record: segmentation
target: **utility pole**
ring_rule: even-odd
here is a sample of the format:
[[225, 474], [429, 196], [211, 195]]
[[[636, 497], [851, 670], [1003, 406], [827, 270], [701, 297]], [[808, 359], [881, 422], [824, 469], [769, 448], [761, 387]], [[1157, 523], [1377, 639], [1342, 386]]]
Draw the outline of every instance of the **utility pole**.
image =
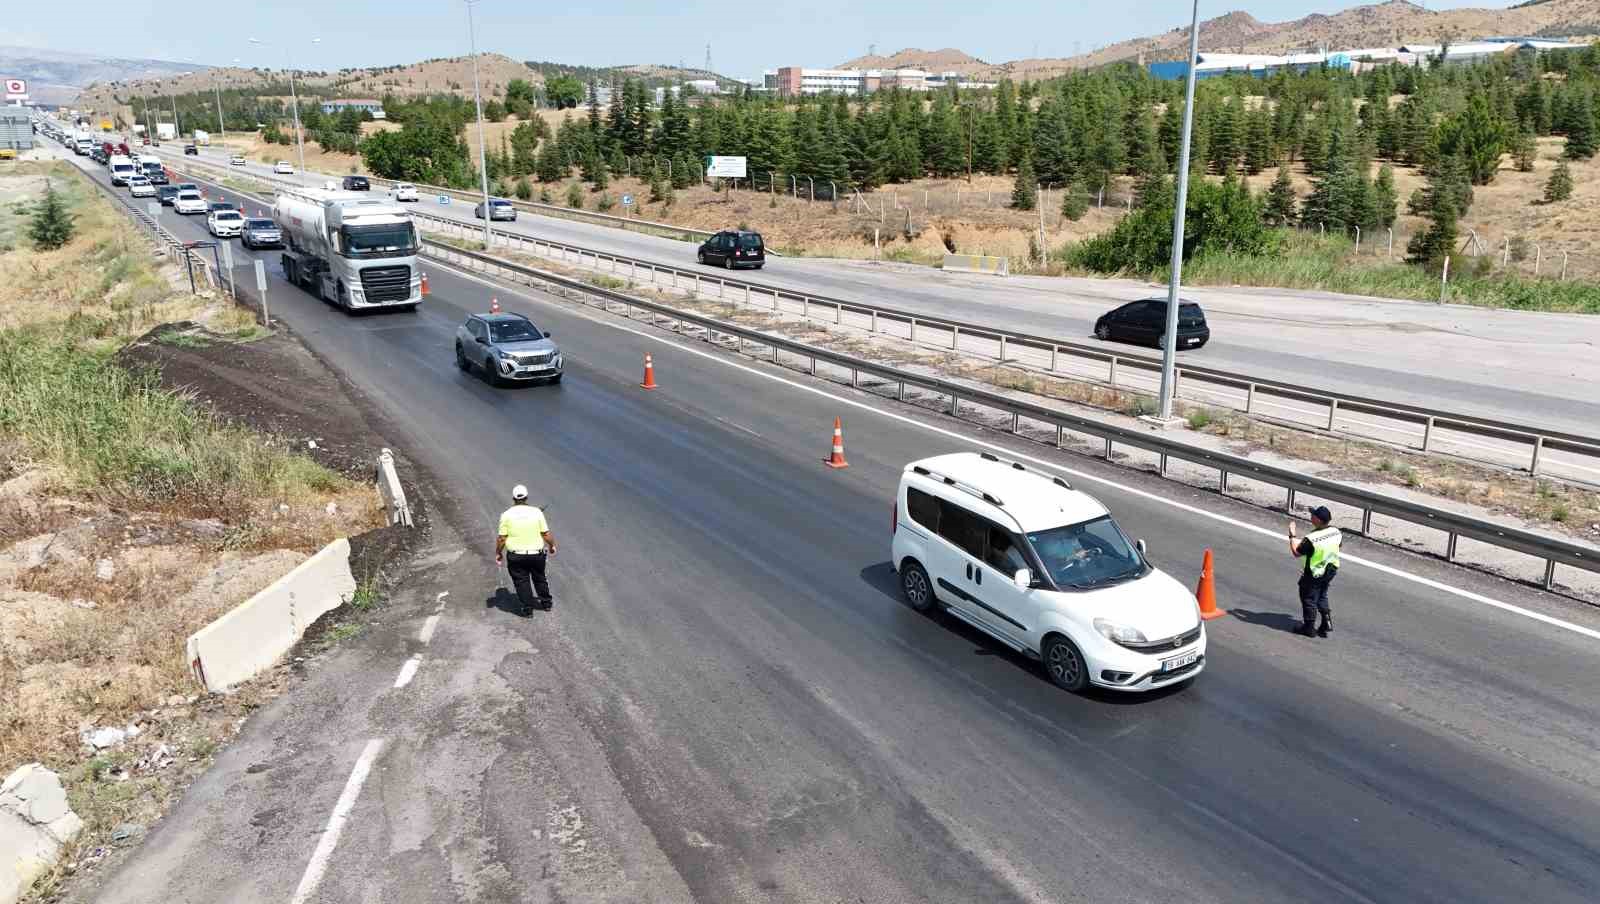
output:
[[491, 242], [491, 210], [487, 176], [483, 114], [477, 57], [475, 47], [475, 30], [472, 12], [472, 6], [479, 0], [464, 0], [469, 20], [469, 44], [472, 56], [472, 63], [479, 144], [479, 160], [481, 182], [483, 197], [484, 239], [485, 250], [489, 249]]
[[1198, 0], [1193, 0], [1192, 22], [1180, 158], [1178, 164], [1176, 201], [1174, 215], [1168, 299], [1163, 340], [1163, 359], [1157, 420], [1165, 426], [1174, 419], [1172, 413], [1177, 332], [1180, 304], [1180, 292], [1186, 205], [1198, 48]]

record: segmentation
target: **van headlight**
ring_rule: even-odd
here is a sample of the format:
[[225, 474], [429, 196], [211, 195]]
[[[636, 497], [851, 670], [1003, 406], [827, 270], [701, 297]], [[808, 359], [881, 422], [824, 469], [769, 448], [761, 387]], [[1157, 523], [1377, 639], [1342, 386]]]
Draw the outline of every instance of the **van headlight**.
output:
[[1104, 637], [1116, 643], [1147, 643], [1147, 637], [1140, 631], [1134, 628], [1116, 623], [1100, 618], [1094, 618], [1093, 627]]

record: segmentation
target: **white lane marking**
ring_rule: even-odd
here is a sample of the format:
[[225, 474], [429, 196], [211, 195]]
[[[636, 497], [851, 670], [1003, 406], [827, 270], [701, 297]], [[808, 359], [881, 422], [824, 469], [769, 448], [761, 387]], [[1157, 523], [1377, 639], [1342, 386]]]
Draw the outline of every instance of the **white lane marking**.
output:
[[422, 657], [418, 654], [408, 659], [402, 666], [393, 686], [396, 689], [402, 688], [409, 684], [416, 674]]
[[[1278, 532], [1180, 502], [1109, 479], [1030, 456], [1017, 450], [968, 436], [879, 408], [873, 404], [843, 397], [817, 387], [810, 386], [727, 359], [721, 355], [693, 348], [672, 338], [596, 318], [589, 318], [593, 322], [680, 350], [743, 372], [929, 432], [1000, 453], [1115, 489], [1146, 500], [1201, 516], [1279, 542], [1283, 537]], [[1355, 563], [1448, 594], [1522, 616], [1600, 641], [1600, 631], [1463, 589], [1355, 555], [1341, 553], [1341, 560]], [[437, 263], [444, 269], [483, 285], [504, 290], [506, 286], [489, 281], [450, 265]], [[536, 304], [555, 304], [536, 300], [525, 294], [529, 287], [515, 287], [516, 295]]]
[[436, 613], [428, 617], [423, 626], [419, 634], [419, 642], [425, 645], [431, 642], [432, 637], [440, 619], [440, 615]]
[[289, 904], [302, 904], [309, 900], [326, 871], [329, 861], [373, 763], [385, 745], [383, 739], [371, 739], [366, 744], [338, 800], [303, 876]]

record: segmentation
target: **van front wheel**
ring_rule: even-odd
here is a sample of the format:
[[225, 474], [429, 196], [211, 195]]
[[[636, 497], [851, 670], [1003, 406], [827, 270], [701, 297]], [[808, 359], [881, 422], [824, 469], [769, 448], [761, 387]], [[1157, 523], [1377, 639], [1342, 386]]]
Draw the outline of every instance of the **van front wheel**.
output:
[[1046, 639], [1042, 652], [1042, 656], [1044, 667], [1052, 682], [1066, 690], [1076, 693], [1083, 691], [1088, 686], [1088, 675], [1086, 665], [1081, 654], [1071, 641], [1059, 635], [1052, 635]]

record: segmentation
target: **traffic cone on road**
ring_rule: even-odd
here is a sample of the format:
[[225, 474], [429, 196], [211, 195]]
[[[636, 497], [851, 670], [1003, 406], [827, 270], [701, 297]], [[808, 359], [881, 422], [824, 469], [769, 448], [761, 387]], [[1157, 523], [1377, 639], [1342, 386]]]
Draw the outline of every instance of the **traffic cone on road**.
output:
[[1202, 620], [1209, 620], [1221, 617], [1226, 614], [1225, 610], [1219, 609], [1216, 603], [1214, 587], [1213, 562], [1213, 551], [1208, 547], [1204, 552], [1202, 571], [1196, 594]]
[[838, 469], [850, 467], [844, 456], [842, 434], [842, 422], [840, 418], [836, 417], [833, 429], [831, 456], [825, 460], [825, 464], [832, 468]]
[[490, 313], [494, 313], [496, 314], [501, 312], [501, 307], [497, 297], [492, 297], [491, 302]]
[[650, 390], [654, 390], [658, 388], [655, 380], [653, 368], [653, 360], [650, 354], [646, 353], [644, 359], [644, 375], [643, 380], [640, 385], [642, 389]]
[[420, 294], [425, 297], [430, 294], [430, 289], [427, 273], [422, 273], [420, 280]]

